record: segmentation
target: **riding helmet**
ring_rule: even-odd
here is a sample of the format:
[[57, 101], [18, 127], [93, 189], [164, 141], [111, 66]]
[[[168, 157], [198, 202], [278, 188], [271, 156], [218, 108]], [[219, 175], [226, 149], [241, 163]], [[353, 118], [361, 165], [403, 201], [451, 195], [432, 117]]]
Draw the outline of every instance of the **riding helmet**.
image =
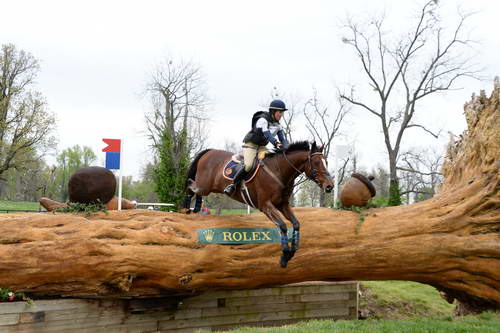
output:
[[270, 103], [269, 110], [272, 111], [284, 111], [288, 110], [285, 105], [285, 104], [282, 100], [276, 99]]

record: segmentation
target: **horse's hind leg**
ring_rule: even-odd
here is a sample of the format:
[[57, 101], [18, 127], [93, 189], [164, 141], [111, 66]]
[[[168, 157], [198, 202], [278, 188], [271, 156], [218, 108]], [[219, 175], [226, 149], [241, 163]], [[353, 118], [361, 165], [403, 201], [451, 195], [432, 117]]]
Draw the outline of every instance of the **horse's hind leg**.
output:
[[185, 198], [184, 201], [181, 212], [188, 214], [191, 212], [190, 207], [192, 199], [195, 194], [192, 192], [188, 190], [188, 193]]
[[194, 213], [198, 213], [201, 209], [203, 201], [203, 197], [199, 195], [196, 195], [195, 206], [193, 210]]
[[190, 208], [193, 196], [197, 195], [195, 191], [193, 191], [194, 183], [194, 181], [190, 179], [188, 181], [188, 186], [186, 190], [186, 197], [185, 197], [181, 212], [188, 214], [192, 213], [191, 212]]
[[292, 258], [294, 253], [292, 253], [290, 248], [288, 244], [287, 229], [285, 222], [281, 218], [278, 210], [269, 202], [262, 210], [267, 217], [274, 223], [275, 223], [279, 230], [281, 234], [281, 241], [282, 255], [280, 261], [281, 267], [286, 268], [288, 261]]

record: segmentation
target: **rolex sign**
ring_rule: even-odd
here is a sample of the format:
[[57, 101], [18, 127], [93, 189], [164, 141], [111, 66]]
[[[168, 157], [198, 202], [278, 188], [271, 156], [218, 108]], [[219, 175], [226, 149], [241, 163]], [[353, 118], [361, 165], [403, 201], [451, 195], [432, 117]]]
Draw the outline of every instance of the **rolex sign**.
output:
[[[280, 242], [281, 238], [281, 235], [277, 228], [205, 228], [201, 229], [198, 229], [198, 243], [207, 244], [252, 244], [269, 243]], [[288, 237], [290, 240], [293, 229], [289, 228], [288, 231]]]

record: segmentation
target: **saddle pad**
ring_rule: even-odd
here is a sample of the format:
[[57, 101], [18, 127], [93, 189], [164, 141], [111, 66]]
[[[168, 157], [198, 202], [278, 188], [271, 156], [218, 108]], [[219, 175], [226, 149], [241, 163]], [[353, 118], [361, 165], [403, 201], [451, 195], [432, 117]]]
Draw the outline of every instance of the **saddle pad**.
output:
[[[223, 169], [223, 174], [224, 178], [231, 180], [233, 180], [237, 171], [240, 167], [240, 163], [235, 161], [231, 159], [225, 166]], [[245, 182], [248, 183], [253, 180], [253, 179], [257, 173], [260, 167], [260, 163], [257, 163], [257, 167], [254, 167], [245, 178]]]

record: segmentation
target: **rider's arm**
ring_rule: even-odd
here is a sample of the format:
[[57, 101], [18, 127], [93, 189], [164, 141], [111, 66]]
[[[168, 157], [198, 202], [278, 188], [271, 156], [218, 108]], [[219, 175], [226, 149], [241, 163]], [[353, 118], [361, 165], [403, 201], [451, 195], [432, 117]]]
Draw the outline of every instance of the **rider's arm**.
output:
[[277, 133], [278, 137], [280, 141], [283, 145], [284, 148], [286, 148], [290, 145], [289, 144], [284, 134], [283, 130], [279, 130]]
[[277, 141], [271, 133], [268, 128], [268, 121], [263, 118], [261, 118], [257, 121], [256, 126], [257, 128], [261, 128], [264, 136], [267, 137], [265, 138], [275, 146]]

